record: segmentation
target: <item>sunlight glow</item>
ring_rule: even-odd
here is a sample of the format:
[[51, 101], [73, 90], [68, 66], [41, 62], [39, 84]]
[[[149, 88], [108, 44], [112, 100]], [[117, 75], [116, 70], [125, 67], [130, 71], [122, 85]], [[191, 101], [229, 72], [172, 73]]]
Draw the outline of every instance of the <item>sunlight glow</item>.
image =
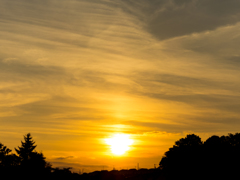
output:
[[130, 135], [124, 134], [115, 134], [112, 138], [106, 139], [105, 140], [106, 143], [111, 146], [111, 150], [113, 154], [118, 155], [122, 155], [131, 148], [129, 146], [133, 144], [133, 140], [131, 138], [130, 140]]

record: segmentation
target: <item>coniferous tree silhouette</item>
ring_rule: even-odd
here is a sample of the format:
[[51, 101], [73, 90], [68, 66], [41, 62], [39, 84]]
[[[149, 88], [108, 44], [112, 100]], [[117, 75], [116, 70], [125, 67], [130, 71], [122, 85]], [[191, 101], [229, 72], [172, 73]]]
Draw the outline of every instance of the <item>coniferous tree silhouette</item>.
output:
[[46, 159], [43, 155], [43, 153], [39, 153], [34, 149], [38, 146], [35, 145], [35, 140], [34, 142], [30, 133], [29, 133], [24, 136], [24, 141], [20, 141], [22, 145], [17, 148], [15, 148], [16, 151], [20, 160], [20, 165], [22, 173], [25, 175], [31, 176], [31, 174], [37, 174], [41, 175], [41, 176], [51, 172], [51, 164], [46, 162], [45, 159]]
[[16, 147], [15, 150], [17, 153], [21, 161], [21, 165], [27, 165], [31, 158], [34, 153], [34, 149], [36, 148], [35, 142], [33, 141], [30, 133], [29, 133], [25, 136], [24, 137], [24, 141], [25, 142], [21, 141], [22, 146], [18, 146], [18, 150]]

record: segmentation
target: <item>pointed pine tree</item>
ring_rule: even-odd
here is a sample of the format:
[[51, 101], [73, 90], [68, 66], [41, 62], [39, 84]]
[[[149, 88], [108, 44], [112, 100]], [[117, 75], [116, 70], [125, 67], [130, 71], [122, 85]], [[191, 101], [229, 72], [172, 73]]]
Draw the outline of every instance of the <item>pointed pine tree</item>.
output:
[[21, 159], [21, 163], [22, 165], [26, 163], [30, 160], [32, 155], [34, 154], [34, 150], [36, 147], [35, 142], [33, 141], [30, 133], [29, 133], [25, 136], [24, 137], [24, 142], [21, 141], [22, 144], [23, 145], [17, 148], [15, 148], [15, 150], [20, 158]]
[[34, 141], [33, 141], [30, 133], [28, 133], [28, 134], [24, 136], [24, 143], [22, 140], [21, 143], [22, 145], [20, 147], [16, 148], [15, 149], [17, 153], [20, 160], [21, 173], [25, 176], [26, 175], [30, 177], [34, 174], [39, 174], [43, 175], [51, 172], [51, 164], [45, 161], [46, 158], [44, 157], [42, 153], [40, 153], [35, 150], [36, 146]]

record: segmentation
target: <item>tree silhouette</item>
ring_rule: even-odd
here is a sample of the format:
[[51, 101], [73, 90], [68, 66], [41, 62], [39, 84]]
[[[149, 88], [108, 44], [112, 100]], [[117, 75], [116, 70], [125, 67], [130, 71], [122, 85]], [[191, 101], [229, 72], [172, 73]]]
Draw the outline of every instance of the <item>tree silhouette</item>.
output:
[[11, 150], [5, 146], [1, 143], [0, 144], [0, 165], [2, 166], [6, 166], [7, 165], [7, 161], [8, 157], [7, 159], [8, 154], [13, 150]]
[[204, 160], [208, 162], [205, 166], [205, 170], [206, 174], [212, 174], [212, 176], [208, 179], [215, 178], [225, 178], [232, 179], [235, 177], [239, 176], [237, 172], [239, 171], [240, 166], [239, 161], [240, 163], [240, 134], [236, 133], [235, 135], [231, 134], [227, 136], [221, 136], [221, 137], [214, 135], [207, 139], [204, 144]]
[[34, 154], [34, 150], [36, 147], [35, 142], [33, 141], [30, 133], [29, 133], [25, 136], [24, 137], [24, 141], [25, 142], [21, 141], [22, 146], [18, 146], [18, 150], [16, 147], [15, 150], [20, 158], [21, 160], [21, 164], [24, 164], [28, 162], [33, 154]]
[[0, 144], [0, 154], [3, 155], [7, 155], [13, 150], [11, 150], [5, 146], [1, 143]]
[[165, 153], [162, 159], [159, 164], [161, 169], [163, 169], [170, 166], [172, 167], [174, 166], [178, 166], [184, 162], [187, 164], [187, 161], [185, 160], [191, 161], [191, 158], [195, 156], [198, 152], [202, 144], [201, 138], [200, 137], [193, 134], [189, 135], [188, 134], [186, 138], [182, 138], [174, 143], [176, 144], [166, 152]]
[[199, 169], [201, 165], [196, 163], [200, 160], [202, 156], [201, 151], [202, 144], [203, 144], [200, 137], [194, 134], [190, 134], [192, 135], [187, 135], [187, 137], [186, 138], [182, 138], [174, 143], [176, 144], [166, 152], [165, 153], [162, 159], [159, 163], [160, 167], [169, 179], [174, 179], [178, 178], [181, 179], [184, 172], [184, 178], [187, 179], [196, 179], [195, 174], [198, 174]]
[[187, 180], [193, 179], [197, 180], [204, 179], [208, 180], [217, 179], [231, 179], [240, 178], [239, 172], [240, 166], [240, 132], [235, 134], [230, 134], [227, 136], [221, 136], [221, 137], [214, 135], [210, 137], [203, 143], [199, 137], [193, 134], [179, 140], [175, 142], [175, 145], [166, 152], [163, 157], [159, 164], [162, 171], [167, 179], [171, 180], [174, 179], [183, 179]]
[[24, 141], [21, 141], [21, 146], [17, 146], [19, 147], [15, 149], [20, 159], [20, 165], [22, 173], [31, 176], [31, 174], [39, 174], [43, 175], [47, 173], [50, 173], [51, 169], [51, 164], [46, 162], [45, 159], [46, 159], [43, 155], [43, 154], [36, 151], [35, 150], [36, 146], [35, 143], [32, 138], [30, 133], [29, 133], [24, 136]]

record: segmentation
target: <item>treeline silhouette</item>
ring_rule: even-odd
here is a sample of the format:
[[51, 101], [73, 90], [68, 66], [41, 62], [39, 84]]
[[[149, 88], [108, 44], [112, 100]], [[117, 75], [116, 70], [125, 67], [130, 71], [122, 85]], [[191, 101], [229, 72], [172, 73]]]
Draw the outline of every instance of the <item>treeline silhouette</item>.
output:
[[240, 133], [230, 134], [227, 136], [222, 136], [220, 137], [215, 135], [210, 137], [204, 142], [202, 142], [200, 137], [194, 134], [189, 135], [175, 142], [175, 145], [166, 152], [163, 157], [159, 164], [161, 171], [167, 179], [184, 179], [188, 180], [192, 179], [196, 180], [205, 179], [213, 180], [214, 179], [239, 179], [240, 165]]
[[21, 141], [21, 146], [15, 147], [16, 154], [12, 153], [12, 151], [1, 143], [0, 144], [0, 173], [2, 178], [5, 177], [4, 179], [30, 179], [34, 180], [39, 179], [76, 179], [76, 176], [79, 176], [79, 174], [73, 173], [70, 170], [70, 168], [65, 168], [61, 169], [57, 168], [52, 168], [52, 165], [44, 160], [46, 159], [42, 153], [35, 150], [36, 146], [32, 138], [30, 133], [24, 136], [24, 141]]
[[82, 180], [120, 180], [124, 179], [129, 180], [174, 180], [179, 179], [190, 180], [235, 179], [239, 179], [240, 163], [240, 133], [232, 134], [228, 134], [228, 136], [210, 136], [204, 143], [200, 137], [194, 134], [190, 134], [185, 137], [175, 142], [175, 144], [165, 153], [160, 162], [158, 168], [152, 169], [144, 169], [116, 170], [108, 171], [106, 170], [80, 174], [71, 172], [70, 168], [53, 168], [52, 165], [44, 160], [46, 159], [42, 153], [35, 150], [36, 146], [32, 138], [30, 133], [26, 134], [24, 137], [24, 141], [21, 141], [21, 146], [15, 147], [16, 154], [12, 153], [12, 151], [1, 143], [0, 144], [0, 171], [1, 177], [6, 177], [6, 179], [15, 179], [19, 178], [28, 179], [55, 179], [59, 180], [64, 179], [73, 180], [77, 179]]

